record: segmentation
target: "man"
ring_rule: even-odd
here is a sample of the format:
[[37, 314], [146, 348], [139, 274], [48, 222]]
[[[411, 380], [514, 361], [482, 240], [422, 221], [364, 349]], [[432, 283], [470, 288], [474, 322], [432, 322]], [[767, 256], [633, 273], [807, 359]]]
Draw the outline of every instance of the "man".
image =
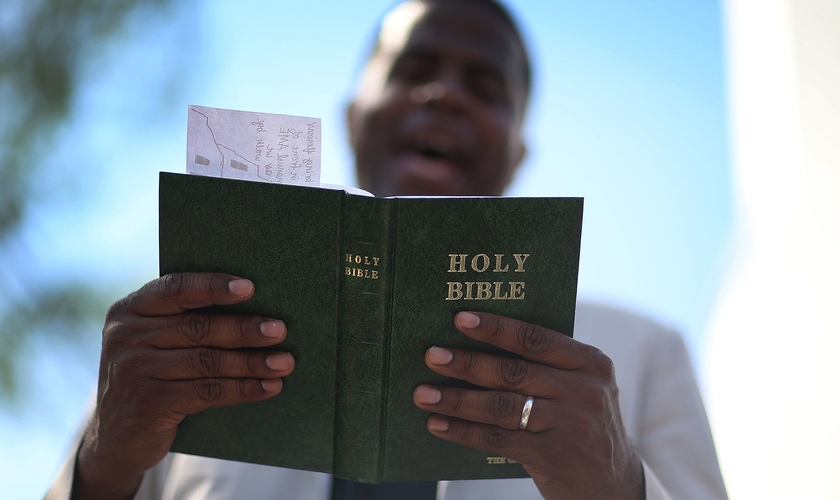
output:
[[[534, 325], [484, 313], [460, 312], [453, 321], [465, 335], [524, 355], [523, 362], [445, 348], [430, 348], [424, 362], [437, 373], [469, 381], [492, 391], [420, 386], [414, 391], [414, 404], [430, 412], [427, 429], [437, 437], [520, 461], [532, 479], [444, 482], [430, 491], [445, 499], [606, 498], [726, 498], [705, 417], [682, 343], [675, 335], [640, 318], [604, 308], [584, 306], [578, 310], [577, 341]], [[226, 274], [166, 275], [116, 303], [109, 312], [104, 329], [97, 406], [74, 459], [52, 491], [56, 498], [69, 495], [71, 481], [73, 498], [205, 498], [272, 498], [325, 499], [346, 487], [319, 474], [166, 453], [184, 416], [210, 407], [261, 400], [277, 395], [296, 361], [287, 353], [233, 350], [277, 344], [290, 334], [280, 319], [203, 314], [192, 311], [213, 304], [231, 304], [248, 300], [255, 291], [251, 281]], [[412, 0], [399, 6], [387, 16], [347, 117], [361, 186], [376, 194], [501, 195], [526, 151], [521, 134], [530, 78], [529, 64], [521, 39], [505, 10], [488, 0]], [[525, 430], [519, 428], [526, 402], [531, 411]], [[493, 394], [510, 403], [503, 408], [493, 405]]]

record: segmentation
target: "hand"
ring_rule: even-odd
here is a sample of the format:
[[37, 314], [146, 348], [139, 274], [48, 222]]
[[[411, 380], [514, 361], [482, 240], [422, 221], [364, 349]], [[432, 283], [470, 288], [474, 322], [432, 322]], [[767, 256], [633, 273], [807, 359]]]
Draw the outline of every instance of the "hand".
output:
[[[501, 357], [469, 351], [431, 347], [425, 355], [426, 364], [436, 373], [465, 381], [492, 390], [482, 391], [421, 385], [414, 391], [414, 401], [418, 407], [434, 413], [427, 422], [428, 431], [440, 438], [497, 454], [521, 463], [546, 499], [590, 498], [607, 499], [644, 499], [644, 480], [641, 462], [631, 447], [622, 422], [612, 361], [597, 349], [545, 328], [492, 314], [460, 312], [455, 319], [456, 328], [469, 337], [523, 356], [525, 360]], [[535, 398], [526, 430], [519, 429], [522, 410], [528, 396]]]
[[277, 344], [286, 337], [284, 322], [260, 317], [210, 314], [194, 310], [212, 305], [230, 305], [251, 299], [255, 288], [250, 281], [223, 274], [184, 273], [168, 275], [153, 281], [113, 305], [108, 312], [103, 332], [97, 405], [79, 449], [73, 492], [73, 498], [130, 498], [138, 486], [144, 472], [162, 459], [170, 448], [178, 425], [187, 415], [213, 407], [263, 400], [276, 395], [282, 388], [281, 378], [293, 372], [294, 361], [289, 353], [234, 350], [243, 347], [260, 348]]

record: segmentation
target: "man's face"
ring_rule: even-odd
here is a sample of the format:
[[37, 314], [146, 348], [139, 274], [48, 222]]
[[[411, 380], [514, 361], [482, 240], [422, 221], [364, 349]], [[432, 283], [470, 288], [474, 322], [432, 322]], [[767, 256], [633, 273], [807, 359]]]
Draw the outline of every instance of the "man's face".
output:
[[378, 49], [366, 66], [357, 96], [348, 111], [351, 143], [354, 149], [360, 186], [378, 196], [395, 195], [499, 195], [504, 190], [525, 152], [520, 133], [526, 98], [523, 52], [510, 27], [485, 7], [459, 2], [410, 2], [399, 7], [386, 18]]

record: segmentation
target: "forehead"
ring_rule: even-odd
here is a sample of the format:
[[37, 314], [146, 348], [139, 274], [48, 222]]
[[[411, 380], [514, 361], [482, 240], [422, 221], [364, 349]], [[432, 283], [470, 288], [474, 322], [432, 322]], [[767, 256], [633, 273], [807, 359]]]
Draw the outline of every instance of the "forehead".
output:
[[524, 80], [524, 53], [510, 26], [495, 13], [479, 4], [458, 1], [448, 2], [429, 2], [415, 1], [401, 4], [385, 18], [379, 40], [378, 53], [387, 57], [396, 58], [403, 54], [418, 52], [441, 57], [455, 58], [470, 62], [494, 67], [512, 79]]

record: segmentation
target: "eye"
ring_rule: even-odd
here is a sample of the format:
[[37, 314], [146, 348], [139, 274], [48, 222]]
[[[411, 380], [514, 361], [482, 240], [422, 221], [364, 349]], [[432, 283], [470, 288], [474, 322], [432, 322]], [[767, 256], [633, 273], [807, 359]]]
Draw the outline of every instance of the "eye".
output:
[[502, 76], [497, 72], [491, 69], [485, 68], [475, 68], [469, 72], [467, 79], [468, 88], [478, 99], [491, 104], [507, 104], [509, 101], [508, 85]]
[[402, 81], [410, 83], [424, 83], [432, 80], [436, 66], [434, 58], [430, 56], [422, 54], [406, 54], [398, 59], [395, 63], [390, 74], [390, 79]]

